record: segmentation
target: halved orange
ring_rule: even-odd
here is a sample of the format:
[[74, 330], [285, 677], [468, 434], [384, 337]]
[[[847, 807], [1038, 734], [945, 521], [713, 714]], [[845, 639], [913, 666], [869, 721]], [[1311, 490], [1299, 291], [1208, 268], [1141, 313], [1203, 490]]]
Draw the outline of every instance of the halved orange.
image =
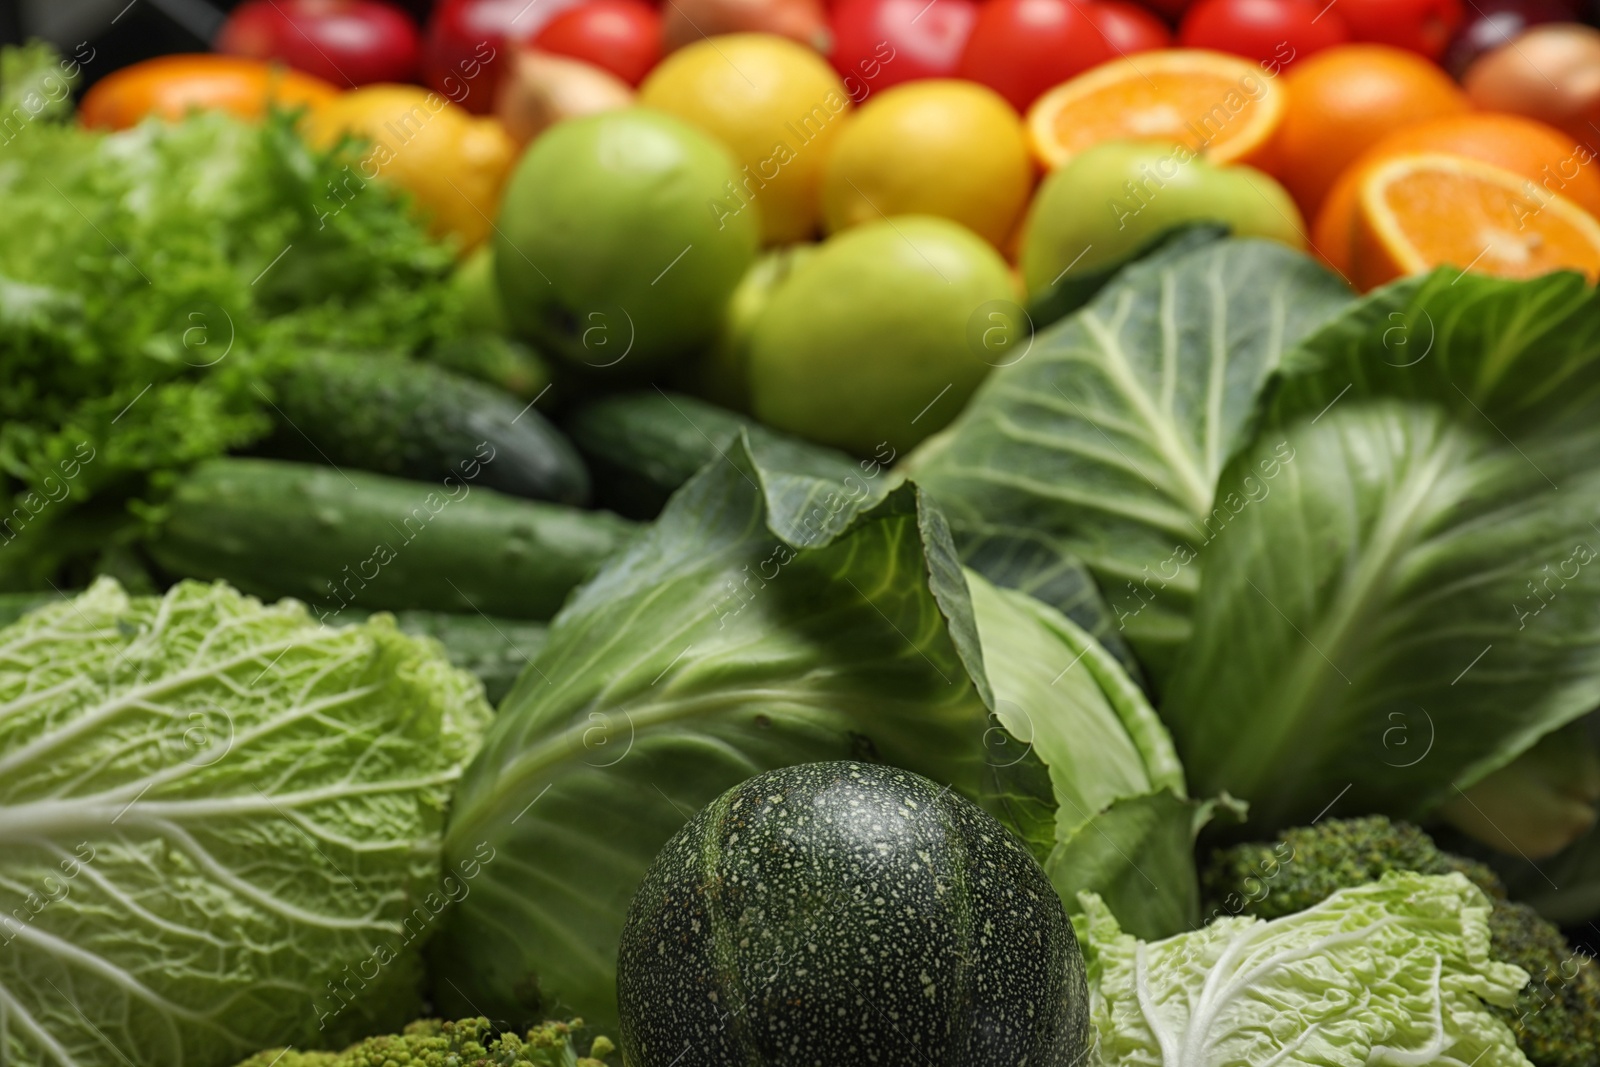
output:
[[1353, 265], [1356, 284], [1366, 290], [1403, 275], [1422, 273], [1444, 264], [1507, 278], [1528, 278], [1563, 269], [1582, 270], [1592, 281], [1600, 275], [1600, 222], [1570, 199], [1548, 191], [1515, 172], [1483, 162], [1446, 154], [1434, 153], [1398, 157], [1373, 167], [1359, 186]]
[[1087, 148], [1110, 140], [1148, 140], [1180, 144], [1216, 163], [1243, 162], [1261, 165], [1286, 110], [1285, 91], [1255, 63], [1239, 57], [1197, 48], [1139, 53], [1097, 67], [1047, 91], [1029, 109], [1026, 120], [1031, 148], [1046, 170], [1056, 169]]
[[1600, 218], [1600, 175], [1595, 174], [1593, 151], [1550, 126], [1518, 115], [1477, 112], [1403, 125], [1368, 149], [1342, 172], [1314, 222], [1312, 247], [1340, 274], [1350, 273], [1359, 187], [1363, 177], [1373, 167], [1389, 159], [1422, 153], [1442, 153], [1465, 157], [1505, 168], [1551, 192], [1565, 196]]

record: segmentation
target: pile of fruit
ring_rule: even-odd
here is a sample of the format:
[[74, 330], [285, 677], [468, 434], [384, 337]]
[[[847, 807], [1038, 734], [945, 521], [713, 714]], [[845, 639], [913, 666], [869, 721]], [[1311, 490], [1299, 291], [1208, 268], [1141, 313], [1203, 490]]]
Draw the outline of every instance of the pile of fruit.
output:
[[[471, 268], [520, 335], [577, 366], [635, 380], [661, 375], [790, 432], [866, 454], [883, 439], [904, 448], [948, 422], [990, 367], [1018, 358], [1053, 291], [1105, 273], [1179, 226], [1209, 222], [1313, 252], [1360, 291], [1444, 264], [1512, 278], [1569, 268], [1600, 275], [1600, 177], [1592, 166], [1600, 136], [1600, 34], [1565, 0], [1464, 4], [1457, 0], [1168, 0], [1143, 6], [1112, 0], [772, 0], [442, 0], [421, 32], [406, 12], [375, 0], [251, 0], [232, 14], [213, 55], [166, 57], [117, 72], [91, 89], [80, 114], [87, 125], [121, 128], [154, 111], [174, 117], [197, 105], [257, 114], [269, 105], [306, 107], [302, 130], [325, 146], [350, 133], [372, 142], [358, 169], [319, 206], [335, 213], [364, 182], [378, 177], [409, 190], [435, 233], [483, 250]], [[844, 399], [806, 386], [818, 380], [846, 385]]]

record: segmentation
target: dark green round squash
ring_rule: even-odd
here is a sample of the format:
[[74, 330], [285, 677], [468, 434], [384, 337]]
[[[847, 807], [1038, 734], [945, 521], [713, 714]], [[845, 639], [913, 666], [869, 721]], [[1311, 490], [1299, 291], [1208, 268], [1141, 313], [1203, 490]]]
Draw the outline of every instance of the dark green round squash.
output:
[[797, 766], [758, 775], [723, 794], [680, 830], [654, 861], [632, 903], [619, 949], [618, 988], [623, 1053], [630, 1067], [1066, 1067], [1083, 1061], [1088, 1041], [1088, 1002], [1082, 956], [1057, 894], [1028, 850], [982, 809], [924, 777], [894, 768], [848, 761]]

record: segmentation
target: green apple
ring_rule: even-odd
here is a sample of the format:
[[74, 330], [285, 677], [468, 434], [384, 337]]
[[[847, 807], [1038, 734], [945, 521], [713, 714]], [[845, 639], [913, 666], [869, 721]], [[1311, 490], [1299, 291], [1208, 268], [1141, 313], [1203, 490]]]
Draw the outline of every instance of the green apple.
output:
[[532, 143], [508, 181], [496, 229], [494, 264], [504, 311], [516, 333], [576, 365], [625, 375], [693, 355], [715, 338], [730, 296], [756, 257], [760, 226], [754, 212], [728, 213], [721, 203], [740, 174], [731, 153], [707, 135], [671, 116], [636, 107], [560, 122]]
[[503, 334], [509, 329], [495, 276], [493, 246], [492, 242], [484, 242], [458, 265], [453, 276], [453, 282], [461, 303], [463, 321], [469, 328], [481, 332]]
[[1027, 327], [1014, 278], [992, 245], [956, 222], [927, 216], [902, 216], [845, 230], [802, 258], [769, 296], [750, 333], [747, 373], [753, 414], [771, 426], [861, 455], [900, 453], [951, 421], [992, 366], [1014, 361], [1011, 351], [1025, 345]]
[[694, 366], [687, 383], [691, 391], [732, 410], [746, 412], [750, 410], [748, 371], [750, 344], [755, 325], [771, 297], [796, 268], [817, 249], [817, 245], [803, 243], [783, 246], [763, 253], [742, 279], [729, 300], [718, 339]]
[[1268, 238], [1302, 250], [1306, 245], [1304, 221], [1288, 192], [1270, 176], [1245, 165], [1217, 167], [1183, 147], [1149, 142], [1108, 142], [1082, 152], [1043, 182], [1033, 201], [1024, 229], [1020, 266], [1027, 291], [1034, 295], [1052, 285], [1068, 270], [1079, 272], [1112, 266], [1129, 258], [1169, 229], [1189, 223], [1218, 222], [1227, 225], [1235, 235]]

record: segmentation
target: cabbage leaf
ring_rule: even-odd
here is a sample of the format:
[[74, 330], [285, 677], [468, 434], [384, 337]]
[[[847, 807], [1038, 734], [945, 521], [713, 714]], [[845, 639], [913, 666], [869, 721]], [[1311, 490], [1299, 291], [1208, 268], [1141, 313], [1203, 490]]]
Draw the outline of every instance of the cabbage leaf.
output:
[[1239, 459], [1239, 470], [1282, 446], [1296, 456], [1268, 494], [1249, 502], [1208, 552], [1194, 630], [1161, 708], [1197, 789], [1227, 790], [1250, 801], [1270, 829], [1309, 820], [1337, 799], [1346, 811], [1380, 811], [1413, 819], [1512, 759], [1546, 734], [1600, 704], [1600, 533], [1592, 524], [1600, 512], [1600, 433], [1523, 436], [1520, 451], [1428, 404], [1377, 400], [1341, 403], [1316, 422], [1300, 421]]
[[[912, 769], [971, 796], [1017, 832], [1049, 870], [1056, 851], [1090, 839], [1112, 843], [1090, 885], [1062, 881], [1059, 889], [1094, 888], [1140, 914], [1140, 928], [1158, 937], [1193, 924], [1199, 906], [1191, 845], [1196, 817], [1170, 740], [1139, 690], [1111, 657], [1057, 611], [962, 571], [941, 514], [913, 483], [880, 491], [889, 476], [871, 463], [785, 465], [781, 456], [743, 437], [672, 496], [659, 520], [582, 587], [552, 623], [546, 644], [506, 700], [458, 794], [446, 840], [447, 864], [489, 848], [500, 856], [435, 944], [442, 1011], [487, 1013], [514, 1020], [574, 1014], [605, 1028], [615, 1020], [615, 950], [632, 894], [657, 852], [694, 812], [736, 783], [767, 769], [813, 761], [868, 758]], [[1125, 819], [1111, 832], [1099, 823], [1117, 804], [1161, 797], [1156, 819]], [[1078, 747], [1089, 736], [1105, 743], [1098, 755]]]
[[477, 682], [449, 665], [436, 644], [402, 635], [386, 616], [340, 630], [319, 627], [296, 601], [265, 606], [220, 584], [182, 583], [164, 597], [129, 597], [107, 578], [84, 593], [39, 610], [0, 632], [0, 1062], [17, 1067], [220, 1067], [266, 1045], [335, 1046], [357, 1033], [396, 1028], [420, 1010], [420, 948], [448, 901], [472, 890], [470, 867], [441, 885], [439, 841], [450, 791], [490, 715]]
[[1199, 930], [1150, 944], [1125, 933], [1104, 901], [1085, 893], [1085, 913], [1076, 920], [1090, 972], [1091, 1011], [1101, 1067], [1515, 1067], [1530, 1067], [1511, 1031], [1486, 1005], [1510, 1007], [1529, 977], [1525, 970], [1490, 959], [1489, 899], [1462, 875], [1425, 876], [1408, 872], [1388, 874], [1382, 881], [1338, 892], [1312, 908], [1270, 922], [1247, 917], [1222, 917]]
[[[966, 555], [996, 536], [1024, 543], [1046, 542], [1086, 564], [1111, 607], [1114, 637], [1125, 638], [1158, 689], [1186, 636], [1199, 577], [1193, 556], [1228, 520], [1216, 503], [1218, 478], [1225, 464], [1252, 438], [1262, 388], [1286, 351], [1352, 300], [1340, 281], [1305, 257], [1269, 241], [1223, 241], [1156, 256], [1129, 268], [1081, 310], [1037, 337], [1029, 354], [991, 375], [959, 418], [909, 459], [910, 472], [945, 508], [963, 555], [988, 574], [986, 561]], [[1074, 613], [1077, 622], [1092, 630], [1095, 623]]]
[[1600, 380], [1594, 355], [1600, 348], [1600, 294], [1577, 272], [1560, 272], [1529, 280], [1502, 279], [1444, 268], [1430, 274], [1404, 279], [1350, 304], [1284, 356], [1270, 400], [1270, 421], [1279, 427], [1353, 400], [1378, 397], [1429, 402], [1448, 411], [1464, 423], [1518, 441], [1530, 430], [1549, 430], [1556, 422], [1569, 423], [1600, 404]]

